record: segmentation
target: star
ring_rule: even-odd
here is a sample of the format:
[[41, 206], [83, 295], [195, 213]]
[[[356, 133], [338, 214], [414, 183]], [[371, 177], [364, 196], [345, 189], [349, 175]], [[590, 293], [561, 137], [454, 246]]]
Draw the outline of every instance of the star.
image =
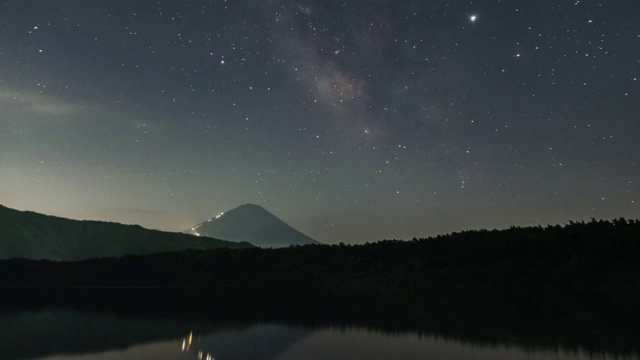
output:
[[[223, 210], [248, 202], [268, 202], [299, 219], [322, 241], [366, 242], [388, 233], [407, 239], [477, 227], [506, 227], [516, 224], [553, 224], [575, 219], [611, 216], [640, 217], [640, 187], [632, 180], [640, 146], [635, 133], [638, 95], [640, 47], [624, 45], [640, 38], [635, 12], [625, 11], [631, 1], [579, 1], [582, 8], [567, 24], [565, 6], [549, 8], [549, 1], [264, 1], [253, 7], [250, 0], [224, 1], [192, 0], [193, 6], [178, 6], [164, 0], [132, 10], [126, 1], [108, 0], [88, 2], [25, 0], [0, 2], [1, 47], [0, 56], [0, 204], [72, 217], [82, 209], [113, 209], [80, 216], [134, 223], [175, 232]], [[258, 184], [252, 176], [264, 167], [279, 171], [262, 175]], [[388, 217], [369, 210], [369, 205], [398, 213]], [[105, 22], [106, 10], [127, 15]], [[109, 81], [95, 81], [94, 67]], [[323, 224], [336, 222], [335, 230], [324, 231]], [[68, 44], [82, 44], [86, 51], [76, 51]], [[599, 194], [592, 198], [576, 198], [577, 194]], [[579, 181], [585, 173], [594, 181]], [[119, 53], [111, 49], [137, 50]], [[358, 220], [354, 226], [346, 214]]]

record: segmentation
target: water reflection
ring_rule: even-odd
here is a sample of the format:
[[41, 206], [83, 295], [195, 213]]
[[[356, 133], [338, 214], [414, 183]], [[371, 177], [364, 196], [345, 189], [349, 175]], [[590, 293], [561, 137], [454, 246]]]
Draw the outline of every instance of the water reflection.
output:
[[613, 359], [618, 357], [607, 355], [594, 355], [583, 352], [572, 352], [560, 350], [528, 349], [517, 346], [491, 346], [487, 345], [483, 346], [447, 340], [432, 336], [421, 336], [415, 333], [408, 333], [400, 336], [396, 336], [360, 328], [343, 331], [332, 329], [319, 329], [307, 338], [291, 347], [276, 359], [281, 360], [305, 359], [314, 360], [323, 360], [344, 358], [355, 359], [405, 359], [409, 360], [428, 359], [494, 359], [531, 360], [564, 359], [568, 360], [587, 359]]
[[249, 324], [222, 324], [213, 322], [146, 318], [64, 310], [46, 310], [36, 312], [0, 313], [0, 359], [7, 360], [30, 359], [65, 360], [144, 360], [148, 359], [187, 360], [288, 360], [299, 359], [324, 360], [345, 358], [352, 359], [498, 359], [558, 359], [562, 360], [587, 359], [640, 359], [637, 353], [623, 356], [619, 354], [597, 353], [580, 348], [542, 347], [494, 342], [467, 341], [438, 335], [415, 332], [393, 333], [363, 327], [309, 326], [304, 327], [273, 323]]
[[[193, 342], [193, 331], [191, 331], [187, 337], [182, 340], [182, 349], [181, 349], [183, 353], [188, 353], [194, 351], [192, 348]], [[198, 360], [215, 360], [215, 358], [208, 352], [205, 353], [203, 350], [197, 350], [197, 356]]]
[[[268, 354], [255, 348], [255, 343], [246, 339], [244, 344], [230, 353], [229, 348], [233, 344], [220, 341], [230, 335], [226, 332], [199, 335], [198, 340], [193, 344], [193, 332], [182, 339], [182, 352], [197, 356], [197, 360], [227, 360], [250, 359], [291, 360], [298, 359], [325, 360], [345, 358], [354, 359], [395, 359], [400, 358], [409, 360], [428, 359], [474, 359], [547, 360], [551, 359], [564, 360], [599, 359], [638, 359], [638, 357], [623, 357], [605, 354], [594, 354], [581, 350], [543, 349], [532, 349], [516, 346], [467, 344], [431, 336], [424, 336], [414, 333], [408, 333], [400, 336], [383, 333], [364, 328], [352, 328], [346, 329], [327, 327], [313, 330], [308, 336], [289, 344], [278, 353]], [[247, 334], [263, 328], [273, 333], [287, 333], [295, 330], [286, 326], [274, 326], [256, 325], [246, 332]], [[215, 353], [224, 355], [214, 357]]]
[[181, 340], [184, 347], [181, 348], [184, 353], [190, 353], [195, 358], [200, 360], [225, 359], [243, 360], [248, 359], [277, 359], [279, 355], [285, 352], [290, 348], [312, 334], [314, 329], [273, 324], [256, 324], [251, 326], [241, 327], [225, 327], [211, 332], [197, 333], [191, 332]]

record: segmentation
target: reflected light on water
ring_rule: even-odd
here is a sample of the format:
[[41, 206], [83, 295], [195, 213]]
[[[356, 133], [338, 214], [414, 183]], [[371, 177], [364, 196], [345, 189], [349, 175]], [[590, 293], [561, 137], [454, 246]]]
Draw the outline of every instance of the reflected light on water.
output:
[[[182, 352], [185, 353], [190, 353], [191, 348], [193, 344], [193, 331], [190, 331], [189, 335], [187, 337], [183, 338], [182, 345]], [[200, 360], [215, 360], [215, 359], [210, 353], [206, 353], [202, 350], [200, 348], [197, 352], [197, 359]]]
[[[326, 360], [340, 358], [346, 354], [352, 355], [357, 358], [376, 359], [397, 358], [397, 354], [403, 354], [403, 359], [415, 359], [434, 358], [463, 360], [467, 359], [496, 360], [592, 360], [629, 359], [640, 360], [636, 357], [617, 357], [606, 354], [595, 355], [580, 349], [566, 350], [545, 348], [535, 349], [510, 345], [483, 345], [447, 340], [441, 338], [408, 333], [401, 336], [394, 336], [381, 332], [358, 328], [341, 329], [331, 328], [321, 328], [315, 330], [307, 336], [289, 344], [276, 354], [269, 356], [259, 352], [252, 355], [254, 359], [285, 360]], [[225, 332], [197, 335], [195, 342], [193, 330], [182, 340], [182, 352], [202, 360], [216, 360], [211, 353], [212, 339], [225, 337]], [[237, 358], [238, 353], [230, 352], [224, 347], [239, 345], [232, 342], [223, 341], [222, 360], [247, 359], [246, 354]], [[249, 349], [256, 345], [250, 342], [258, 340], [246, 338]], [[288, 329], [285, 325], [281, 329]]]
[[183, 339], [182, 344], [182, 352], [188, 352], [192, 344], [193, 340], [193, 332], [191, 331], [187, 337]]
[[[564, 346], [558, 343], [533, 340], [507, 341], [498, 337], [481, 340], [440, 333], [386, 331], [368, 327], [340, 326], [300, 327], [280, 323], [231, 325], [205, 322], [185, 323], [181, 320], [158, 320], [146, 318], [122, 318], [109, 315], [63, 311], [47, 311], [40, 313], [0, 314], [0, 360], [250, 360], [316, 360], [357, 359], [380, 360], [385, 359], [420, 360], [428, 359], [457, 360], [583, 360], [591, 359], [606, 360], [640, 360], [638, 346], [621, 346], [617, 352], [615, 343], [610, 346], [611, 351], [581, 346]], [[89, 323], [80, 334], [67, 332], [71, 324], [77, 329]]]

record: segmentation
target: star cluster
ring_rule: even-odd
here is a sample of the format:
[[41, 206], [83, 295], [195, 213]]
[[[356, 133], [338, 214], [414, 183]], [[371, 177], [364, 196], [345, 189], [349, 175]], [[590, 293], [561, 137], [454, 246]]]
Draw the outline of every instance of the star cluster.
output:
[[139, 223], [147, 227], [179, 231], [245, 202], [258, 203], [321, 242], [357, 242], [431, 235], [465, 229], [556, 223], [589, 218], [640, 217], [640, 127], [640, 25], [636, 1], [421, 1], [248, 0], [176, 1], [62, 1], [9, 0], [0, 3], [0, 204], [62, 216]]

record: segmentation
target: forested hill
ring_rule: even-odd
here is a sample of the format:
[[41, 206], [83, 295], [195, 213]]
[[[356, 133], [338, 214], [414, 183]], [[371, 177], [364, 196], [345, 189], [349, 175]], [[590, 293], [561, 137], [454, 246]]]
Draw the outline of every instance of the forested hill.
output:
[[49, 262], [13, 261], [0, 262], [0, 285], [19, 286], [44, 285], [77, 286], [156, 286], [197, 288], [216, 293], [245, 292], [254, 296], [259, 293], [280, 294], [302, 293], [335, 295], [343, 297], [366, 296], [410, 297], [436, 289], [490, 289], [494, 288], [535, 289], [640, 289], [640, 221], [618, 219], [613, 221], [572, 222], [563, 226], [534, 227], [470, 231], [410, 241], [391, 240], [362, 245], [319, 245], [297, 246], [281, 249], [263, 249], [192, 251], [58, 264]]
[[92, 221], [80, 221], [45, 215], [33, 212], [15, 210], [0, 205], [0, 259], [20, 258], [70, 261], [102, 257], [114, 257], [130, 254], [145, 254], [192, 249], [208, 250], [218, 248], [240, 248], [253, 247], [247, 243], [235, 243], [204, 237], [199, 238], [191, 235], [145, 229], [137, 225], [126, 225], [115, 223]]

